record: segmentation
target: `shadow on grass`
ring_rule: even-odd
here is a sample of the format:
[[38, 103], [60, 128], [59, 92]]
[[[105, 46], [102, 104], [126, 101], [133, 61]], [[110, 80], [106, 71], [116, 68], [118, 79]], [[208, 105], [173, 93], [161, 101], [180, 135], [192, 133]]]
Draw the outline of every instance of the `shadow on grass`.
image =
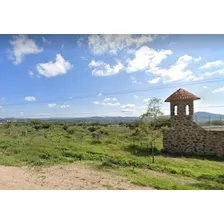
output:
[[[202, 155], [198, 155], [186, 153], [171, 153], [166, 150], [162, 149], [163, 150], [158, 150], [156, 147], [154, 150], [154, 155], [161, 155], [165, 157], [176, 158], [181, 158], [179, 157], [188, 158], [205, 160], [222, 162], [224, 161], [224, 157], [210, 156]], [[135, 144], [131, 144], [127, 146], [123, 149], [123, 150], [127, 151], [137, 156], [152, 156], [152, 149], [148, 147]]]
[[[124, 151], [127, 151], [133, 154], [133, 155], [140, 156], [151, 156], [152, 154], [152, 148], [150, 148], [148, 147], [135, 144], [131, 144], [127, 146], [124, 149]], [[154, 150], [154, 155], [158, 155], [162, 153], [163, 152], [159, 151], [156, 147]]]
[[224, 184], [224, 174], [215, 176], [205, 174], [200, 176], [199, 175], [198, 180], [207, 180], [216, 181], [218, 183]]
[[213, 155], [198, 155], [187, 153], [172, 153], [168, 152], [164, 149], [160, 151], [160, 154], [166, 157], [177, 158], [183, 157], [184, 158], [190, 158], [195, 159], [206, 160], [213, 161], [222, 162], [224, 161], [224, 157], [220, 157]]
[[190, 186], [196, 187], [202, 190], [224, 190], [224, 186], [222, 185], [213, 184], [215, 185], [211, 184], [205, 183], [193, 183], [195, 184], [191, 184], [188, 186], [192, 185]]

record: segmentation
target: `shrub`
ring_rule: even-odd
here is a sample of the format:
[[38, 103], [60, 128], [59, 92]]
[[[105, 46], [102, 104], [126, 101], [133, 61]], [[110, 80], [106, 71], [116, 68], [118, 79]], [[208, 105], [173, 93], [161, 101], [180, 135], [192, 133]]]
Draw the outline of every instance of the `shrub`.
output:
[[159, 118], [154, 121], [151, 121], [150, 124], [152, 126], [156, 128], [156, 129], [160, 129], [162, 127], [170, 127], [171, 125], [171, 119], [169, 118]]
[[161, 131], [164, 133], [168, 131], [169, 131], [169, 127], [167, 126], [163, 126], [165, 127], [161, 127]]
[[99, 133], [105, 135], [109, 135], [108, 131], [104, 129], [100, 129]]
[[94, 127], [90, 127], [87, 129], [91, 132], [92, 132], [96, 131], [96, 128]]
[[74, 134], [76, 130], [75, 127], [70, 127], [66, 129], [67, 133], [72, 134]]
[[42, 124], [42, 128], [47, 129], [50, 127], [51, 127], [52, 124], [47, 122], [45, 122]]
[[41, 120], [39, 120], [35, 119], [37, 120], [32, 120], [29, 122], [33, 125], [40, 125], [42, 123]]
[[34, 128], [36, 131], [40, 129], [42, 127], [39, 125], [34, 125]]
[[69, 128], [68, 127], [67, 125], [64, 125], [63, 128], [65, 131]]

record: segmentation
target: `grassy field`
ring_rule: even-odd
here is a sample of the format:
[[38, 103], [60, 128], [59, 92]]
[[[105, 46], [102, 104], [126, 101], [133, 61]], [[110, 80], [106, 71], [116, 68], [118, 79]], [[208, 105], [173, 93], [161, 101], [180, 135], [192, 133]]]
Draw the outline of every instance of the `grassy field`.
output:
[[13, 124], [9, 124], [0, 126], [0, 165], [13, 166], [45, 166], [72, 163], [76, 161], [82, 161], [96, 169], [105, 170], [125, 177], [136, 185], [152, 187], [158, 189], [224, 189], [224, 162], [199, 158], [172, 157], [159, 152], [162, 148], [162, 138], [157, 141], [157, 153], [155, 157], [155, 163], [152, 163], [151, 151], [149, 148], [149, 136], [142, 133], [137, 133], [124, 125], [84, 124], [52, 124], [33, 122], [35, 123]]

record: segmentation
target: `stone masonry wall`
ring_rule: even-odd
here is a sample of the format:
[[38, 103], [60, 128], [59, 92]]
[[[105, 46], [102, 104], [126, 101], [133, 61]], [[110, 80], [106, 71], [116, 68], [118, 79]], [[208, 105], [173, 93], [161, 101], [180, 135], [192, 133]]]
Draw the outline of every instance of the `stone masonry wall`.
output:
[[193, 154], [200, 155], [213, 155], [221, 157], [224, 157], [224, 131], [208, 131], [204, 129], [191, 120], [188, 116], [173, 116], [172, 119], [172, 124], [170, 130], [164, 133], [163, 141], [164, 149], [171, 153]]

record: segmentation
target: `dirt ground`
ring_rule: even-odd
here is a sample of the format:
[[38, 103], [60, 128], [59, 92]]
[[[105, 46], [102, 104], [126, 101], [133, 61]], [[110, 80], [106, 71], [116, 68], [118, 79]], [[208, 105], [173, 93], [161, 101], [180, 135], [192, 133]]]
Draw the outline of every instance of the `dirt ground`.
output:
[[0, 166], [0, 190], [95, 190], [121, 189], [134, 190], [146, 190], [152, 188], [147, 188], [134, 185], [129, 182], [123, 178], [115, 176], [109, 173], [99, 171], [93, 168], [78, 164], [71, 164], [67, 165], [55, 166], [43, 168], [17, 167], [12, 167]]

